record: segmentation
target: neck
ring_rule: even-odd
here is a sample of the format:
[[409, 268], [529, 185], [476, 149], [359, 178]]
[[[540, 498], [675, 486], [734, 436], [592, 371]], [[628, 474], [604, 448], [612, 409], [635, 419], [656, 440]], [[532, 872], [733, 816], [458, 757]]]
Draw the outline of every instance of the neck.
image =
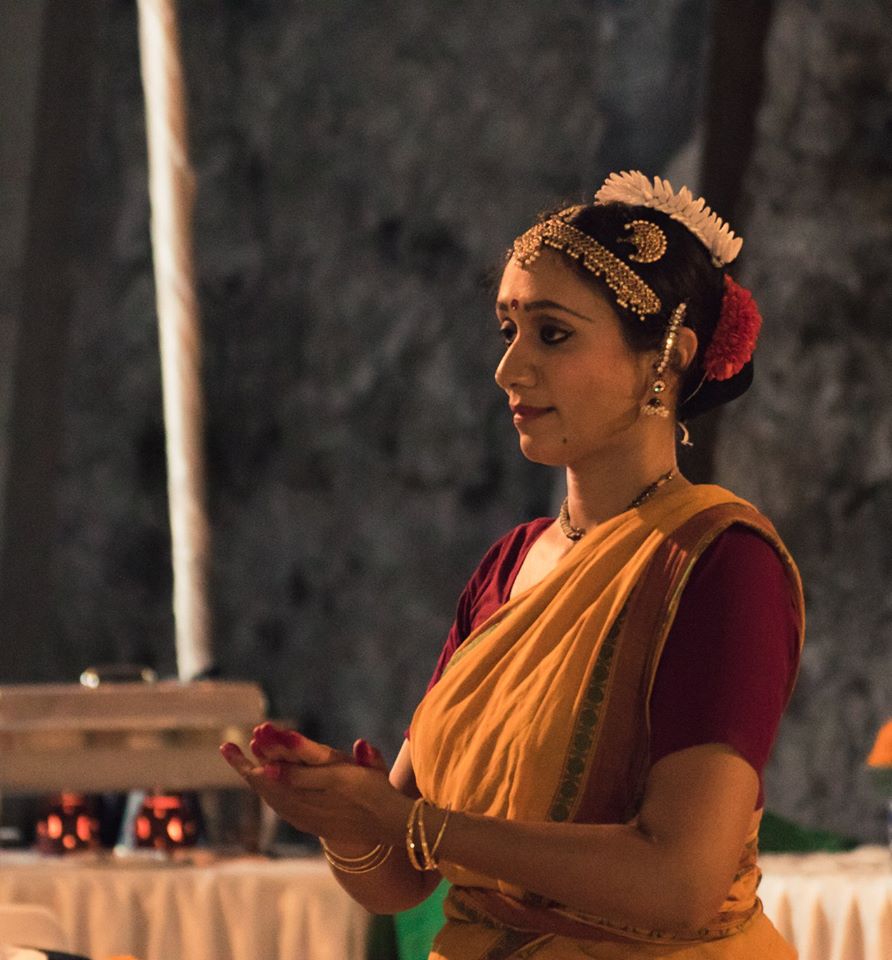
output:
[[631, 450], [618, 449], [601, 452], [596, 460], [566, 467], [569, 515], [572, 526], [588, 530], [625, 511], [636, 497], [662, 476], [674, 469], [677, 475], [668, 483], [673, 487], [690, 482], [678, 474], [673, 433], [669, 443], [640, 445]]

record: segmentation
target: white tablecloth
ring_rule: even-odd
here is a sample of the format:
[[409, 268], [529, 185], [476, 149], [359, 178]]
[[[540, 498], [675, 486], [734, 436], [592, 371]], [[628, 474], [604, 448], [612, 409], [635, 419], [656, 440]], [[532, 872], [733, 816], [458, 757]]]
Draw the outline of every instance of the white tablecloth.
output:
[[203, 866], [149, 863], [129, 864], [80, 861], [75, 857], [54, 859], [0, 852], [0, 903], [43, 903], [57, 914], [74, 950], [96, 960], [127, 953], [142, 960], [363, 960], [370, 916], [335, 883], [323, 860], [315, 858], [274, 860], [239, 858]]
[[800, 960], [892, 960], [892, 857], [888, 848], [869, 845], [844, 854], [764, 855], [760, 857], [763, 878], [759, 891], [765, 911], [782, 934], [799, 950]]
[[[96, 864], [72, 858], [44, 859], [28, 854], [0, 853], [0, 903], [42, 903], [57, 913], [74, 949], [96, 960], [127, 953], [143, 960], [363, 960], [369, 916], [336, 885], [322, 859], [267, 860], [248, 858], [225, 861], [208, 866]], [[766, 912], [782, 934], [798, 948], [801, 960], [892, 960], [892, 858], [886, 847], [864, 847], [846, 854], [767, 855], [759, 857], [764, 876], [759, 890]]]

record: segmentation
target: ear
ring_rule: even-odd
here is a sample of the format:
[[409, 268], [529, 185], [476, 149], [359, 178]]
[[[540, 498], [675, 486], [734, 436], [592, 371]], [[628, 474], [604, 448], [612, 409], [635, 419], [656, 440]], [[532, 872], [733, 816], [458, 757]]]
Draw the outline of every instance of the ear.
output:
[[697, 351], [699, 341], [696, 332], [687, 326], [681, 326], [678, 331], [672, 365], [678, 372], [682, 372], [688, 368], [693, 361]]

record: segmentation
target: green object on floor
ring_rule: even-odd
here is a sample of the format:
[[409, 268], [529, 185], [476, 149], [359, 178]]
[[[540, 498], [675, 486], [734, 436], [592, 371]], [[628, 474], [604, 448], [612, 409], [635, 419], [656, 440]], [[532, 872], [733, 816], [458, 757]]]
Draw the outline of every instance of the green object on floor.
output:
[[766, 853], [841, 852], [853, 849], [859, 845], [859, 841], [828, 831], [805, 828], [769, 811], [765, 811], [761, 823], [759, 837], [759, 852]]
[[445, 919], [442, 906], [450, 886], [447, 881], [443, 881], [427, 899], [417, 906], [394, 917], [398, 955], [399, 960], [427, 960], [435, 935], [444, 924]]
[[371, 921], [367, 937], [367, 942], [365, 955], [367, 960], [399, 960], [394, 923], [394, 917], [389, 915], [373, 915]]

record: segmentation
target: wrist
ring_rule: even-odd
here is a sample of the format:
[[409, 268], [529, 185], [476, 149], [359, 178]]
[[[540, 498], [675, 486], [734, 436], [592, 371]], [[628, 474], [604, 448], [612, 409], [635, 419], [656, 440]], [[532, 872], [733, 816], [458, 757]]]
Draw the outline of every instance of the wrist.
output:
[[419, 872], [439, 870], [438, 856], [451, 814], [450, 805], [443, 809], [427, 803], [423, 798], [418, 798], [414, 802], [407, 819], [405, 838], [406, 851], [410, 865]]
[[377, 805], [376, 808], [368, 811], [370, 820], [375, 826], [375, 834], [384, 842], [391, 845], [402, 846], [404, 842], [406, 824], [413, 802], [411, 798], [394, 789], [391, 796], [386, 803]]

